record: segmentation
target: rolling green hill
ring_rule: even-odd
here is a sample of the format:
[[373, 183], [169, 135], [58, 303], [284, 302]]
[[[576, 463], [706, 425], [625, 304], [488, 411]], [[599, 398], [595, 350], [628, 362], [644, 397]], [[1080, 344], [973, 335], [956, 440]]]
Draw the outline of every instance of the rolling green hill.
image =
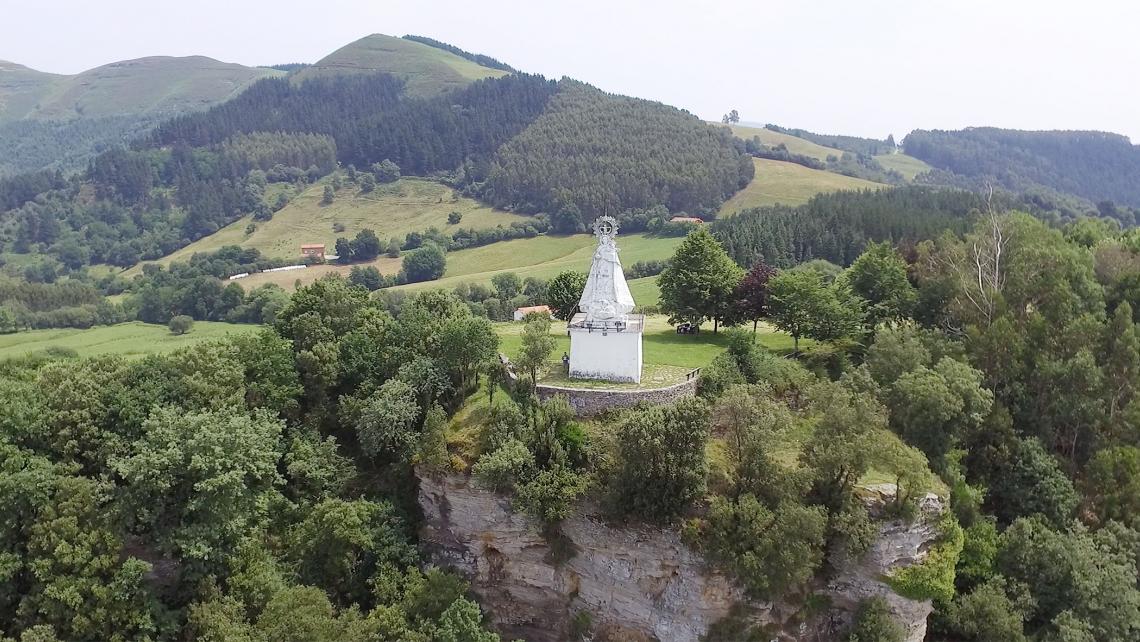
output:
[[109, 146], [126, 143], [165, 118], [202, 109], [234, 97], [259, 78], [284, 75], [280, 71], [221, 62], [204, 56], [174, 57], [159, 56], [111, 63], [74, 75], [60, 75], [41, 72], [13, 63], [0, 61], [0, 176], [44, 169], [72, 170], [83, 167], [91, 157]]
[[22, 119], [63, 120], [117, 116], [141, 116], [160, 118], [204, 108], [227, 99], [239, 93], [252, 82], [262, 77], [284, 75], [280, 71], [221, 62], [204, 56], [175, 57], [157, 56], [106, 64], [75, 75], [59, 75], [43, 73], [10, 63], [0, 62], [0, 123]]
[[53, 85], [64, 80], [67, 76], [42, 72], [8, 61], [0, 61], [0, 124], [23, 117], [33, 111], [43, 95], [50, 90]]
[[507, 75], [507, 71], [488, 68], [447, 51], [418, 42], [380, 34], [372, 34], [340, 48], [314, 64], [298, 71], [294, 77], [299, 82], [311, 78], [338, 74], [387, 72], [406, 79], [406, 92], [411, 95], [430, 95], [465, 86], [474, 80]]
[[805, 203], [817, 194], [845, 190], [874, 189], [889, 186], [822, 170], [811, 169], [795, 163], [763, 159], [753, 159], [755, 166], [755, 177], [746, 187], [724, 203], [720, 210], [720, 216], [730, 215], [741, 210], [774, 204], [797, 205]]

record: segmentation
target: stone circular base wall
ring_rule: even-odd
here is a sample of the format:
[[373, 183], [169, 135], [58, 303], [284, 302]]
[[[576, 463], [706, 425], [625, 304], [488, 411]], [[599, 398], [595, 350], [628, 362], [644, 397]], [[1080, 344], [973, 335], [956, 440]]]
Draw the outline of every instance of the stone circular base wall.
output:
[[632, 389], [576, 388], [539, 384], [536, 388], [536, 395], [543, 401], [559, 395], [564, 396], [578, 416], [591, 416], [608, 410], [632, 407], [641, 402], [656, 404], [670, 403], [683, 397], [696, 395], [698, 376], [668, 387], [652, 389]]

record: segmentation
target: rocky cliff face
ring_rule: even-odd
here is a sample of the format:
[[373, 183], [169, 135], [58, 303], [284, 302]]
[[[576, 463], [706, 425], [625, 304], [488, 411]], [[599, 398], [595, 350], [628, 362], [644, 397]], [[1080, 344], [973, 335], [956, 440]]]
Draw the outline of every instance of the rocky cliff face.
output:
[[[876, 595], [884, 596], [908, 633], [908, 642], [922, 641], [931, 604], [898, 597], [880, 578], [892, 569], [919, 561], [938, 533], [934, 526], [923, 523], [884, 522], [876, 543], [859, 561], [848, 564], [835, 578], [815, 589], [831, 601], [827, 611], [807, 615], [796, 605], [750, 601], [732, 580], [704, 563], [701, 557], [682, 543], [677, 531], [637, 526], [611, 527], [585, 510], [562, 523], [561, 537], [549, 543], [533, 520], [512, 511], [508, 499], [472, 485], [467, 477], [453, 476], [436, 479], [421, 478], [420, 501], [426, 520], [421, 536], [430, 549], [436, 564], [453, 567], [467, 577], [505, 639], [523, 638], [529, 642], [564, 641], [571, 618], [581, 610], [590, 613], [598, 639], [696, 642], [711, 625], [741, 605], [750, 620], [769, 625], [775, 640], [832, 641], [848, 625], [861, 600]], [[922, 509], [927, 513], [938, 513], [942, 506], [932, 495]]]

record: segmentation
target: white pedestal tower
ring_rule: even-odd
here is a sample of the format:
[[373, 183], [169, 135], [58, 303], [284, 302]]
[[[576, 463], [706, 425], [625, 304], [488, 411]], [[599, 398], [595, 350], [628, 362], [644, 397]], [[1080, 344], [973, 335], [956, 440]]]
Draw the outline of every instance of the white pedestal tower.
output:
[[618, 228], [616, 218], [603, 216], [594, 221], [594, 229], [598, 243], [592, 262], [587, 282], [578, 306], [580, 311], [574, 315], [568, 326], [571, 341], [569, 371], [570, 378], [598, 379], [619, 382], [640, 382], [642, 369], [642, 338], [644, 319], [643, 315], [630, 315], [635, 305], [621, 266], [615, 241]]

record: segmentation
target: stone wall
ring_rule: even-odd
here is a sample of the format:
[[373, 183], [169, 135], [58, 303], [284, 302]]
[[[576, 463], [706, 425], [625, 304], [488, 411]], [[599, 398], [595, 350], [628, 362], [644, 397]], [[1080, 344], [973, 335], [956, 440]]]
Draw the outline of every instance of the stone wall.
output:
[[683, 397], [696, 395], [698, 376], [692, 378], [669, 387], [653, 389], [612, 389], [600, 388], [596, 389], [564, 387], [540, 384], [536, 387], [536, 395], [544, 401], [558, 395], [564, 396], [578, 416], [592, 416], [607, 410], [631, 407], [641, 402], [656, 404], [670, 403]]
[[877, 595], [885, 597], [895, 618], [905, 627], [908, 642], [923, 640], [931, 603], [900, 598], [880, 579], [892, 570], [920, 561], [938, 533], [931, 523], [943, 506], [931, 495], [922, 510], [930, 519], [911, 524], [897, 521], [884, 522], [872, 547], [860, 560], [846, 564], [834, 578], [811, 588], [830, 599], [830, 610], [806, 617], [796, 605], [748, 600], [739, 587], [682, 543], [676, 529], [608, 525], [587, 506], [563, 522], [554, 546], [532, 520], [511, 510], [508, 498], [473, 486], [467, 477], [421, 478], [419, 499], [425, 519], [421, 535], [436, 564], [455, 568], [471, 582], [494, 626], [509, 640], [521, 638], [530, 642], [565, 641], [569, 621], [577, 611], [588, 611], [598, 633], [593, 639], [656, 640], [663, 642], [697, 642], [710, 625], [729, 614], [735, 605], [743, 605], [751, 620], [771, 626], [773, 640], [820, 642], [839, 639], [862, 600]]

